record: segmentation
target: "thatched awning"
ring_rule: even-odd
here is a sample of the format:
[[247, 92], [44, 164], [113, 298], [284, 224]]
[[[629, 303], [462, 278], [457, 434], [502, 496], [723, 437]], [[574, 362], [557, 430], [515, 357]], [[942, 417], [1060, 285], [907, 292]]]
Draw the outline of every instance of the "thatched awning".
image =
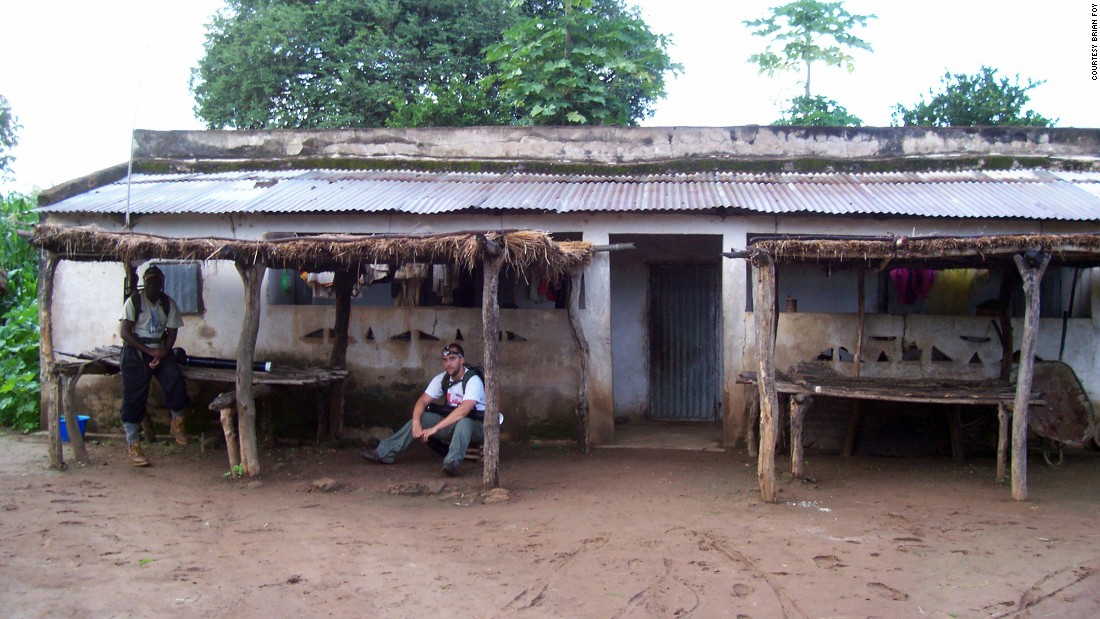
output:
[[726, 257], [750, 259], [756, 253], [766, 253], [778, 264], [826, 264], [841, 268], [883, 268], [887, 267], [954, 268], [989, 268], [999, 263], [1011, 263], [1014, 256], [1036, 249], [1052, 255], [1051, 264], [1074, 267], [1100, 267], [1100, 234], [1023, 234], [1017, 235], [901, 237], [841, 237], [773, 236], [759, 237], [751, 241], [746, 249], [725, 253]]
[[487, 241], [503, 239], [507, 246], [506, 265], [521, 273], [536, 270], [555, 279], [584, 267], [591, 261], [595, 249], [590, 243], [578, 241], [557, 242], [544, 232], [521, 230], [446, 233], [429, 235], [367, 235], [353, 234], [297, 235], [259, 240], [212, 238], [176, 238], [127, 232], [108, 232], [92, 226], [73, 227], [42, 223], [24, 235], [33, 246], [56, 253], [62, 260], [134, 263], [153, 259], [198, 261], [227, 260], [251, 264], [262, 263], [272, 268], [289, 268], [316, 271], [331, 271], [355, 269], [368, 264], [400, 264], [422, 262], [453, 264], [471, 270], [484, 259]]

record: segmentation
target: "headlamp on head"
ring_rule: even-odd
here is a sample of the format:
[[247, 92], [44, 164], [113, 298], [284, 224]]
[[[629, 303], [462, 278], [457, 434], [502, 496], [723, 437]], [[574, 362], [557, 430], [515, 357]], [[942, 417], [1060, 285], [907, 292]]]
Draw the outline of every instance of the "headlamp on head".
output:
[[455, 351], [449, 348], [450, 347], [445, 347], [442, 352], [442, 357], [445, 358], [452, 355], [459, 357], [463, 357], [463, 354]]

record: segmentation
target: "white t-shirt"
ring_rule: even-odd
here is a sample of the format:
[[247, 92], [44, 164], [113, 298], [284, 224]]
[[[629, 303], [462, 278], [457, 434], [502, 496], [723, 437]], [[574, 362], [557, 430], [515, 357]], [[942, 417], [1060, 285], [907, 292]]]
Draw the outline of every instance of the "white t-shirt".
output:
[[[448, 389], [446, 396], [446, 404], [452, 407], [456, 407], [466, 400], [475, 400], [475, 410], [485, 412], [485, 400], [484, 383], [479, 376], [474, 375], [470, 377], [464, 393], [461, 379], [453, 382]], [[437, 399], [443, 396], [442, 383], [445, 372], [441, 372], [432, 379], [425, 391], [432, 399]], [[465, 372], [471, 372], [467, 368]]]
[[135, 316], [135, 310], [132, 297], [128, 297], [124, 305], [121, 319], [135, 322], [134, 333], [139, 338], [150, 348], [156, 348], [160, 346], [159, 342], [154, 342], [151, 340], [159, 340], [166, 330], [170, 328], [178, 329], [184, 325], [178, 308], [173, 299], [164, 295], [168, 299], [169, 309], [168, 315], [165, 314], [160, 301], [153, 303], [141, 290], [141, 311], [139, 316]]

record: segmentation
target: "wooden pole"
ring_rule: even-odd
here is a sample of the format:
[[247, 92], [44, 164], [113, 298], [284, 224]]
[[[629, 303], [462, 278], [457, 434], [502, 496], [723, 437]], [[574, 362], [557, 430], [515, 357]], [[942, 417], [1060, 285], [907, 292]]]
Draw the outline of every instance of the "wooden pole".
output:
[[[348, 271], [336, 271], [334, 278], [333, 287], [335, 295], [334, 339], [329, 364], [331, 368], [342, 369], [346, 367], [351, 301], [351, 295], [356, 275]], [[329, 392], [328, 421], [328, 439], [335, 441], [342, 437], [344, 414], [345, 380], [338, 380], [333, 383]]]
[[256, 436], [256, 404], [253, 392], [253, 369], [261, 306], [260, 292], [266, 266], [262, 261], [254, 264], [236, 262], [236, 267], [242, 279], [245, 291], [245, 308], [237, 354], [236, 383], [239, 434], [241, 446], [241, 464], [244, 476], [255, 477], [261, 473]]
[[75, 408], [76, 396], [76, 385], [83, 371], [83, 366], [76, 370], [74, 376], [70, 377], [58, 376], [62, 397], [59, 405], [65, 414], [68, 438], [76, 462], [85, 465], [90, 464], [90, 460], [85, 443], [79, 429], [79, 411]]
[[579, 314], [580, 296], [583, 283], [583, 275], [580, 271], [571, 275], [570, 297], [568, 311], [572, 336], [577, 348], [577, 357], [580, 367], [576, 413], [579, 443], [583, 454], [589, 454], [591, 450], [589, 439], [589, 407], [588, 384], [588, 363], [590, 351]]
[[790, 398], [790, 421], [791, 443], [791, 471], [792, 478], [799, 479], [803, 477], [803, 450], [802, 437], [804, 416], [812, 404], [814, 398], [807, 394], [793, 394]]
[[1022, 502], [1028, 499], [1027, 482], [1027, 421], [1033, 376], [1034, 360], [1037, 344], [1040, 314], [1040, 285], [1042, 277], [1051, 259], [1050, 254], [1041, 254], [1041, 258], [1037, 259], [1033, 251], [1021, 256], [1014, 256], [1014, 261], [1022, 277], [1025, 296], [1025, 315], [1016, 386], [1012, 423], [1012, 498]]
[[758, 381], [760, 413], [760, 447], [758, 455], [758, 477], [762, 500], [771, 503], [776, 502], [777, 496], [776, 488], [775, 455], [778, 430], [778, 398], [776, 390], [774, 361], [776, 312], [776, 289], [775, 264], [770, 255], [761, 251], [753, 254], [751, 261], [755, 277], [754, 286], [754, 318], [757, 334]]
[[499, 451], [500, 429], [499, 416], [500, 412], [498, 363], [499, 345], [499, 311], [498, 294], [500, 270], [505, 258], [506, 246], [503, 235], [493, 238], [485, 238], [483, 246], [483, 282], [482, 313], [484, 349], [483, 356], [486, 404], [483, 423], [484, 439], [482, 450], [483, 476], [483, 488], [489, 490], [499, 486]]
[[52, 315], [52, 304], [56, 269], [60, 259], [55, 252], [47, 251], [45, 264], [40, 277], [41, 285], [39, 289], [40, 357], [40, 379], [42, 383], [42, 393], [47, 394], [46, 411], [48, 438], [48, 469], [62, 469], [64, 465], [60, 436], [59, 422], [63, 396], [60, 387], [59, 377], [52, 367], [56, 361], [53, 344]]
[[998, 403], [998, 421], [999, 425], [998, 430], [997, 465], [996, 481], [1001, 482], [1005, 480], [1006, 476], [1006, 460], [1009, 438], [1008, 428], [1009, 426], [1009, 405], [1005, 402]]
[[[857, 271], [858, 292], [857, 296], [858, 300], [857, 314], [858, 318], [857, 335], [854, 358], [853, 376], [857, 377], [861, 376], [863, 343], [865, 338], [865, 320], [866, 316], [865, 305], [866, 292], [865, 273], [864, 268]], [[853, 399], [850, 406], [849, 422], [842, 454], [849, 458], [853, 453], [859, 431], [861, 415], [861, 404], [859, 399]]]
[[1013, 360], [1013, 330], [1011, 316], [1011, 300], [1013, 292], [1019, 282], [1016, 276], [1016, 272], [1007, 267], [1001, 278], [997, 319], [1000, 327], [998, 333], [1002, 349], [999, 375], [1001, 380], [1006, 381], [1010, 378]]

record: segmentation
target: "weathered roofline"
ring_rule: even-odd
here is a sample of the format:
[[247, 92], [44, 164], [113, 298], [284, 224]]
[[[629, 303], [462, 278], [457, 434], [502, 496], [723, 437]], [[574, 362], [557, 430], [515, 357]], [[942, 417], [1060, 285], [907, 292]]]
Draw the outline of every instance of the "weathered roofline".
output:
[[[509, 127], [231, 131], [135, 131], [133, 171], [140, 173], [181, 173], [297, 169], [390, 170], [394, 169], [471, 172], [540, 172], [564, 174], [650, 174], [672, 172], [865, 172], [1039, 168], [1067, 170], [1100, 170], [1100, 129], [1013, 127], [799, 127], [749, 126], [741, 127]], [[45, 206], [125, 177], [125, 164], [53, 187], [40, 195], [39, 204]]]

